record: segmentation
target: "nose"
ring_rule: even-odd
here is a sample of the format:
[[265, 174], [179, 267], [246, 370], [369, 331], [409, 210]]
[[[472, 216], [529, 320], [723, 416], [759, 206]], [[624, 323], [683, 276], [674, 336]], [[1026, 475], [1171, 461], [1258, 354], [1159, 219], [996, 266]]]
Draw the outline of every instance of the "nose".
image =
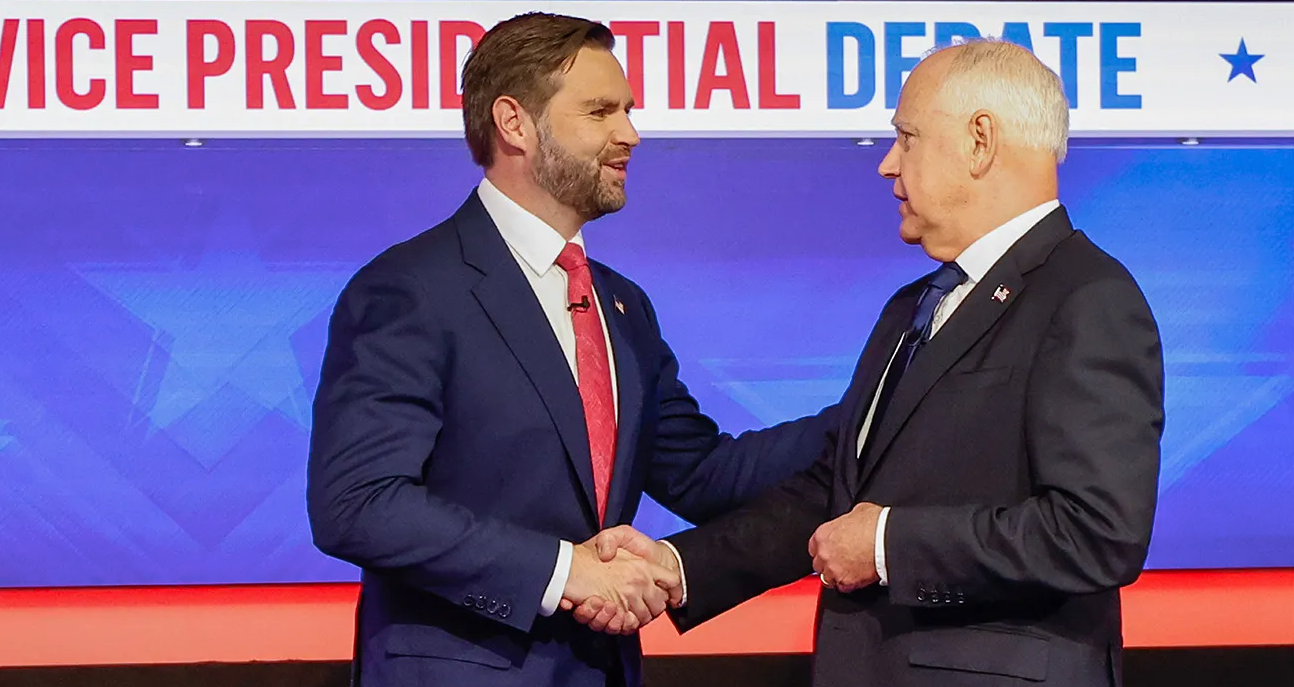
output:
[[882, 177], [892, 180], [898, 178], [900, 171], [898, 147], [897, 138], [895, 142], [891, 147], [883, 159], [878, 167], [878, 172]]
[[640, 137], [627, 112], [623, 112], [619, 115], [617, 123], [612, 133], [612, 142], [617, 145], [630, 148], [636, 147], [641, 141]]

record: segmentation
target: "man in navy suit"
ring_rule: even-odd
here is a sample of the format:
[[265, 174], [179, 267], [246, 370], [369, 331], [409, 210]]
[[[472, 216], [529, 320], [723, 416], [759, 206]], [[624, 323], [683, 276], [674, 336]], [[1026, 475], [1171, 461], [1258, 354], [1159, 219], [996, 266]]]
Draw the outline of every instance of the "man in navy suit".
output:
[[[468, 145], [485, 178], [452, 218], [388, 250], [361, 269], [343, 290], [333, 314], [315, 407], [308, 475], [308, 511], [317, 547], [363, 569], [353, 675], [367, 687], [424, 685], [633, 686], [642, 682], [637, 629], [680, 599], [678, 573], [624, 552], [603, 563], [588, 542], [602, 528], [631, 522], [644, 492], [687, 520], [705, 522], [812, 463], [822, 450], [835, 410], [737, 438], [721, 434], [677, 378], [678, 362], [662, 338], [650, 301], [637, 285], [585, 256], [582, 225], [624, 205], [627, 161], [639, 140], [628, 116], [634, 102], [607, 27], [581, 19], [535, 13], [502, 22], [483, 37], [463, 69], [464, 121]], [[607, 635], [582, 625], [567, 611], [591, 598], [620, 610]]]

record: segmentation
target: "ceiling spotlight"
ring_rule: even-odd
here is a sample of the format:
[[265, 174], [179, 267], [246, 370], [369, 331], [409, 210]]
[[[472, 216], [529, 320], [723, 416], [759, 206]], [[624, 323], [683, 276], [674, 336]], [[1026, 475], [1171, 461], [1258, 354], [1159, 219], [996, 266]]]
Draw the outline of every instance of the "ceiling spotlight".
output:
[[856, 141], [856, 145], [863, 147], [870, 147], [874, 145], [875, 141], [871, 138], [863, 138]]
[[184, 146], [192, 148], [202, 147], [204, 144], [201, 139], [193, 138], [189, 138], [184, 141]]
[[1188, 146], [1196, 146], [1200, 144], [1199, 139], [1194, 137], [1188, 137], [1180, 140], [1181, 145]]

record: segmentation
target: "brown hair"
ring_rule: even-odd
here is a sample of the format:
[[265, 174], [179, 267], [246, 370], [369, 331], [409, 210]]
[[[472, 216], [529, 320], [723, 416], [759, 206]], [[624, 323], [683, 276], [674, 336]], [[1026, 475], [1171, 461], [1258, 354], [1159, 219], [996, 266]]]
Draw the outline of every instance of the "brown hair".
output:
[[484, 34], [467, 59], [462, 72], [463, 104], [462, 109], [466, 141], [476, 164], [487, 168], [493, 164], [493, 141], [495, 125], [492, 110], [494, 102], [501, 96], [511, 96], [536, 118], [540, 116], [560, 86], [558, 75], [569, 69], [580, 49], [586, 46], [599, 47], [609, 51], [614, 47], [614, 34], [602, 24], [581, 18], [532, 11], [501, 22]]

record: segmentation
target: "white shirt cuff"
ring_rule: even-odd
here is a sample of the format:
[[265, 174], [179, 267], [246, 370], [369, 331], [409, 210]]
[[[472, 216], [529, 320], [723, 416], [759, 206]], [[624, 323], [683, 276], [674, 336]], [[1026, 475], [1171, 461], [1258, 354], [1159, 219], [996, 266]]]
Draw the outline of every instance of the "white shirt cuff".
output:
[[573, 544], [562, 539], [559, 543], [559, 551], [552, 577], [541, 601], [539, 612], [541, 616], [551, 616], [557, 609], [561, 601], [570, 574], [573, 557]]
[[890, 507], [883, 507], [878, 519], [875, 537], [875, 562], [880, 585], [884, 586], [888, 586], [888, 575], [886, 567], [885, 544], [885, 533]]
[[660, 543], [666, 546], [671, 552], [677, 561], [680, 577], [682, 596], [680, 607], [686, 605], [688, 597], [688, 591], [687, 582], [681, 555], [675, 547], [671, 543], [666, 540], [660, 540]]

